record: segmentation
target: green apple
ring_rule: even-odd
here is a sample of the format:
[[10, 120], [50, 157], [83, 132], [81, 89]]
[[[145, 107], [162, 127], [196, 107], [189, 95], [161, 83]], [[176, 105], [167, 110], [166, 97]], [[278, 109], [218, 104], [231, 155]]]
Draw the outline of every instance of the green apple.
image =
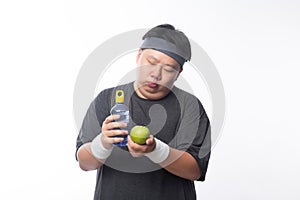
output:
[[150, 133], [149, 129], [145, 126], [143, 126], [137, 125], [132, 128], [130, 132], [130, 136], [133, 141], [138, 144], [145, 144], [147, 139], [149, 138], [150, 134]]

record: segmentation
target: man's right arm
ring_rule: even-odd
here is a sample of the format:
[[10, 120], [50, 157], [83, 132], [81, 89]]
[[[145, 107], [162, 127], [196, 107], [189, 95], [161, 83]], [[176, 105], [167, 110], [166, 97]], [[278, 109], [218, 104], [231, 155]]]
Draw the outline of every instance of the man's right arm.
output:
[[85, 171], [88, 171], [97, 169], [101, 167], [105, 161], [105, 160], [98, 159], [93, 156], [91, 149], [91, 142], [83, 144], [78, 150], [77, 153], [77, 157], [80, 168]]
[[88, 142], [79, 147], [77, 154], [77, 158], [79, 165], [82, 170], [88, 171], [97, 169], [102, 166], [105, 161], [110, 155], [112, 151], [113, 147], [113, 143], [117, 143], [123, 141], [123, 137], [116, 137], [116, 136], [129, 134], [126, 130], [115, 130], [126, 127], [128, 124], [120, 122], [115, 122], [115, 120], [119, 119], [120, 115], [109, 115], [105, 120], [102, 125], [102, 132], [94, 138], [92, 142]]

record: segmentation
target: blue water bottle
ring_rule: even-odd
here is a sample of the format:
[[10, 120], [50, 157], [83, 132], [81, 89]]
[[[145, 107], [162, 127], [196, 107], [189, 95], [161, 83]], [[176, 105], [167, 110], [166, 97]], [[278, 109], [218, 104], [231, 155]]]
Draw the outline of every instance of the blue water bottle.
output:
[[[114, 121], [118, 122], [120, 122], [127, 123], [128, 125], [130, 119], [129, 115], [129, 111], [128, 107], [124, 104], [124, 91], [122, 90], [116, 90], [115, 101], [116, 104], [112, 107], [110, 112], [112, 116], [113, 115], [120, 115], [120, 118]], [[126, 135], [115, 136], [117, 137], [121, 137], [125, 139], [122, 142], [114, 143], [114, 145], [119, 146], [127, 146], [127, 135]], [[127, 130], [127, 127], [123, 128], [120, 129], [124, 130]]]

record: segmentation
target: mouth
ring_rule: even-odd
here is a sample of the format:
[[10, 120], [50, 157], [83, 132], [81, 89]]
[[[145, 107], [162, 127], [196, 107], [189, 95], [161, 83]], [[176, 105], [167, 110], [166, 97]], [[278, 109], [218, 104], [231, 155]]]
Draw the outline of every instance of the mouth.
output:
[[148, 87], [153, 88], [153, 89], [158, 87], [159, 85], [156, 83], [152, 82], [148, 82], [147, 85]]

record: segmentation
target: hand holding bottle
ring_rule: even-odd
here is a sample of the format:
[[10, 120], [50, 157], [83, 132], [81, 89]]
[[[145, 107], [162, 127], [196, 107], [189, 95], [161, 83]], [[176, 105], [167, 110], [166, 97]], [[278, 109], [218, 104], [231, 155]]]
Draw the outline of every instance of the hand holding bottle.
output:
[[[108, 149], [112, 147], [112, 144], [122, 142], [124, 139], [125, 138], [121, 136], [126, 136], [128, 133], [128, 131], [126, 130], [121, 130], [126, 127], [127, 127], [127, 124], [123, 122], [116, 122], [120, 117], [120, 115], [109, 115], [105, 120], [102, 125], [102, 133], [101, 141], [104, 147]], [[116, 136], [120, 136], [121, 137], [118, 137]]]
[[[123, 128], [127, 126], [127, 124], [125, 123], [119, 122], [114, 122], [121, 117], [118, 115], [111, 115], [106, 118], [102, 125], [102, 131], [99, 135], [94, 138], [91, 144], [91, 150], [94, 157], [100, 160], [104, 160], [109, 157], [111, 153], [113, 148], [113, 144], [122, 142], [125, 139], [122, 137], [115, 137], [117, 136], [121, 136], [126, 135], [129, 133], [125, 130], [121, 130], [121, 128]], [[120, 130], [116, 130], [117, 127]]]

